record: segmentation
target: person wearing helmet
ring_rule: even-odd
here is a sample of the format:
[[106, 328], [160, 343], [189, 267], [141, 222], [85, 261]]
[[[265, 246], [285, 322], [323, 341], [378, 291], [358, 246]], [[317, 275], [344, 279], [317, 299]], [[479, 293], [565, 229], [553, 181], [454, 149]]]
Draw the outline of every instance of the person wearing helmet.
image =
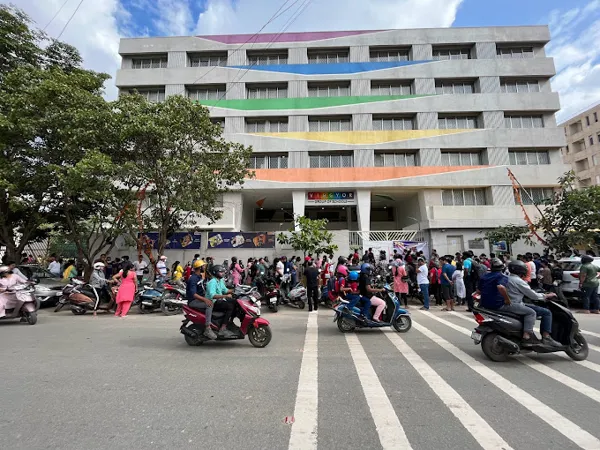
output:
[[494, 258], [490, 263], [491, 267], [491, 271], [482, 277], [479, 281], [476, 293], [481, 296], [480, 305], [483, 308], [494, 310], [499, 310], [505, 305], [510, 305], [510, 300], [506, 288], [508, 281], [508, 277], [504, 273], [505, 267], [501, 260]]
[[107, 288], [108, 282], [105, 276], [105, 263], [98, 261], [93, 266], [93, 271], [90, 277], [89, 285], [100, 291], [99, 294], [102, 297], [110, 296]]
[[[186, 286], [186, 297], [188, 301], [188, 306], [194, 309], [201, 310], [205, 304], [206, 306], [206, 323], [210, 323], [209, 320], [212, 320], [212, 302], [206, 297], [205, 286], [202, 272], [206, 265], [204, 261], [200, 259], [195, 259], [192, 266], [193, 272], [187, 281]], [[208, 339], [214, 340], [218, 337], [210, 327], [205, 327], [204, 334]]]
[[210, 325], [212, 318], [212, 311], [219, 311], [225, 313], [221, 327], [218, 334], [223, 337], [231, 337], [235, 334], [227, 329], [234, 307], [231, 292], [226, 286], [224, 281], [225, 269], [222, 265], [214, 265], [212, 269], [213, 278], [206, 284], [206, 302], [207, 306], [206, 311], [206, 323]]
[[375, 294], [383, 291], [383, 290], [374, 288], [372, 287], [371, 274], [373, 269], [370, 263], [362, 263], [359, 278], [359, 292], [361, 297], [362, 305], [362, 315], [368, 319], [371, 305], [371, 299]]
[[509, 298], [509, 303], [502, 306], [501, 310], [508, 311], [524, 316], [524, 322], [523, 345], [531, 345], [540, 343], [533, 330], [537, 316], [541, 316], [540, 332], [542, 336], [542, 344], [553, 346], [560, 346], [560, 344], [552, 339], [551, 335], [552, 327], [552, 314], [549, 309], [541, 307], [536, 305], [524, 303], [524, 297], [537, 300], [543, 300], [555, 297], [555, 293], [544, 294], [535, 292], [529, 285], [525, 278], [530, 274], [530, 270], [523, 261], [513, 261], [508, 264], [509, 275], [506, 287]]
[[27, 279], [15, 274], [13, 274], [9, 266], [0, 266], [0, 317], [4, 317], [6, 315], [5, 311], [7, 303], [12, 300], [14, 300], [14, 293], [9, 292], [10, 288], [16, 285], [26, 283]]
[[598, 288], [599, 284], [598, 275], [600, 268], [592, 264], [594, 260], [592, 256], [584, 255], [581, 259], [582, 265], [580, 269], [579, 280], [579, 287], [582, 293], [584, 313], [600, 314], [599, 309]]

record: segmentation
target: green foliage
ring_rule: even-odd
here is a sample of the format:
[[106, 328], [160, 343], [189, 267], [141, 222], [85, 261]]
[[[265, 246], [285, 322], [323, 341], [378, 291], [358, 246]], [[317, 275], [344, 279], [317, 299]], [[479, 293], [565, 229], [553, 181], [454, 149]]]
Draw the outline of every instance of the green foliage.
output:
[[565, 174], [559, 181], [560, 187], [553, 197], [543, 202], [543, 214], [534, 224], [537, 231], [542, 232], [549, 247], [557, 251], [565, 252], [575, 247], [589, 247], [595, 244], [600, 226], [600, 186], [595, 186], [577, 189], [575, 175], [572, 171]]
[[509, 250], [513, 243], [526, 238], [528, 234], [528, 228], [525, 226], [521, 226], [510, 224], [509, 225], [498, 227], [492, 230], [485, 231], [485, 238], [489, 240], [491, 243], [495, 243], [499, 242], [504, 241], [508, 244]]
[[212, 123], [206, 108], [181, 96], [171, 96], [162, 103], [150, 103], [138, 95], [128, 95], [120, 98], [114, 105], [124, 145], [122, 157], [135, 169], [129, 182], [134, 182], [136, 186], [148, 184], [145, 206], [143, 213], [144, 230], [159, 230], [158, 251], [162, 252], [170, 232], [180, 229], [192, 229], [201, 217], [211, 221], [217, 220], [222, 216], [218, 207], [221, 196], [233, 187], [243, 185], [245, 179], [253, 174], [248, 170], [251, 148], [225, 141], [222, 137], [221, 127]]
[[337, 245], [332, 244], [333, 237], [333, 233], [327, 230], [327, 219], [316, 220], [312, 220], [304, 216], [296, 216], [294, 223], [288, 233], [280, 233], [277, 237], [279, 243], [283, 245], [290, 245], [295, 251], [303, 251], [304, 255], [310, 254], [317, 255], [322, 255], [324, 254], [333, 255], [338, 249]]

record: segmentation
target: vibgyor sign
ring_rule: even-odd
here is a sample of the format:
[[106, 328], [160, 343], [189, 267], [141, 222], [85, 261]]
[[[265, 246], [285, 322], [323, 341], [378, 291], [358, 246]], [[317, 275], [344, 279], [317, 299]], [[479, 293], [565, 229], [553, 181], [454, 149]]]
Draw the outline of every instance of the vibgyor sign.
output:
[[356, 205], [356, 199], [355, 192], [307, 192], [307, 204], [332, 205]]

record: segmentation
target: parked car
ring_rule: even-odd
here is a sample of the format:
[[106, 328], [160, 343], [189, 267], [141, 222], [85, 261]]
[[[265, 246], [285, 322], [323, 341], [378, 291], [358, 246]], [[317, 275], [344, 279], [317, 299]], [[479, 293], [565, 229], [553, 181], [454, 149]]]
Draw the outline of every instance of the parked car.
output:
[[[562, 294], [569, 303], [570, 304], [577, 303], [581, 303], [581, 292], [579, 288], [579, 275], [581, 264], [581, 257], [572, 257], [570, 258], [565, 258], [558, 261], [559, 264], [563, 271], [563, 280], [559, 287]], [[595, 257], [592, 264], [600, 268], [600, 257]], [[599, 295], [600, 293], [600, 286], [599, 288]]]
[[62, 290], [66, 286], [62, 279], [57, 277], [44, 268], [38, 265], [21, 265], [17, 267], [23, 274], [36, 283], [35, 288], [35, 296], [41, 306], [55, 306], [62, 294]]

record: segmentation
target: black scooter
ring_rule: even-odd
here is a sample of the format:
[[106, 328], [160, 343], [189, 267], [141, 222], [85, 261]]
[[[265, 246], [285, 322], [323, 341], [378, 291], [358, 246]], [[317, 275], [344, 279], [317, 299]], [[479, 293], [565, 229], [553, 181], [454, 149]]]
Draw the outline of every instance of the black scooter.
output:
[[477, 306], [472, 309], [475, 319], [479, 325], [472, 333], [471, 337], [477, 346], [480, 342], [484, 353], [490, 360], [497, 362], [505, 362], [510, 355], [529, 352], [548, 353], [563, 351], [575, 361], [581, 361], [587, 359], [589, 351], [587, 342], [580, 330], [578, 322], [570, 311], [562, 305], [554, 301], [527, 301], [537, 304], [550, 310], [552, 314], [552, 338], [562, 345], [558, 347], [546, 345], [541, 343], [526, 347], [522, 346], [523, 324], [523, 317], [509, 312], [487, 309]]

